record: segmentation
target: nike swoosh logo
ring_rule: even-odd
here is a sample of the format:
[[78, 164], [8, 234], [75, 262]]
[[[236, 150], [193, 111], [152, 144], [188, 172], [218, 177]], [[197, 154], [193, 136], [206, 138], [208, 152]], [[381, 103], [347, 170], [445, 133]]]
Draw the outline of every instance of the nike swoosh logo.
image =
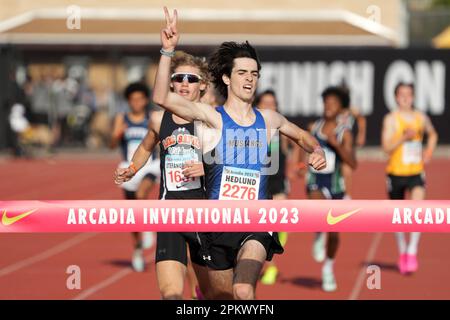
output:
[[7, 216], [7, 212], [5, 209], [3, 212], [2, 219], [2, 223], [4, 226], [8, 226], [11, 225], [24, 218], [36, 211], [38, 209], [35, 209], [31, 210], [13, 217], [9, 217]]
[[[176, 185], [177, 190], [178, 189], [186, 186], [190, 184], [188, 183], [192, 182], [190, 181]], [[196, 180], [191, 180], [194, 181]]]
[[327, 223], [330, 225], [334, 225], [346, 219], [352, 215], [356, 213], [362, 209], [358, 209], [342, 214], [337, 216], [333, 216], [332, 213], [332, 209], [330, 209], [327, 215]]

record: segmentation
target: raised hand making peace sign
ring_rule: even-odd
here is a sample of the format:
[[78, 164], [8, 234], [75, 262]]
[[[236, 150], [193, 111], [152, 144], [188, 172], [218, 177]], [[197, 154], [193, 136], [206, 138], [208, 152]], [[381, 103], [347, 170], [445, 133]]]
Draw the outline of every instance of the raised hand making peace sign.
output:
[[161, 41], [163, 50], [168, 51], [173, 51], [177, 44], [179, 39], [179, 35], [177, 31], [177, 12], [176, 8], [173, 12], [173, 16], [171, 17], [167, 8], [168, 7], [164, 7], [164, 9], [166, 24], [165, 28], [161, 30]]

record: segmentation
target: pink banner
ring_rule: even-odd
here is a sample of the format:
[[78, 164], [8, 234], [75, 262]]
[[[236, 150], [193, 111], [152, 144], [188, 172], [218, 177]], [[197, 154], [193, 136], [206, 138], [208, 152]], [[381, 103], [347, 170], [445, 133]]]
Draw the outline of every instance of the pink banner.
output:
[[135, 200], [81, 201], [0, 201], [0, 232], [123, 232], [146, 231], [197, 231], [201, 232], [214, 231], [233, 232], [244, 231], [333, 232], [393, 232], [397, 231], [450, 232], [450, 201], [444, 200], [411, 201], [399, 200], [288, 200], [278, 201], [270, 200], [248, 201], [202, 200], [175, 200], [171, 201], [147, 200], [139, 201]]

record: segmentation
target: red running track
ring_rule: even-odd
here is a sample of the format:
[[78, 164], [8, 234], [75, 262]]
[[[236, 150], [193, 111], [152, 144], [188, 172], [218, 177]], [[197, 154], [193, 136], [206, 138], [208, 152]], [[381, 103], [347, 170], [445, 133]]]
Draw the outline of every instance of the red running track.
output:
[[[132, 252], [131, 237], [128, 233], [62, 234], [0, 234], [0, 299], [159, 299], [153, 260], [152, 248], [147, 253], [148, 269], [142, 273], [134, 273], [130, 267], [130, 257]], [[339, 289], [334, 293], [323, 293], [320, 287], [320, 265], [314, 262], [311, 256], [312, 234], [289, 234], [285, 253], [274, 260], [280, 268], [280, 277], [274, 286], [258, 285], [257, 298], [266, 299], [450, 299], [450, 256], [448, 252], [450, 238], [449, 234], [423, 234], [419, 250], [420, 271], [411, 276], [401, 276], [396, 269], [397, 254], [393, 234], [348, 233], [342, 235], [335, 268]], [[112, 182], [112, 174], [117, 161], [110, 159], [56, 159], [50, 160], [1, 160], [0, 165], [0, 194], [2, 200], [33, 200], [122, 199], [122, 192]], [[384, 166], [383, 162], [361, 162], [354, 176], [354, 199], [385, 199]], [[428, 199], [449, 199], [450, 192], [446, 182], [450, 180], [449, 160], [435, 160], [427, 169]], [[366, 268], [370, 263], [381, 267], [381, 290], [369, 290], [366, 285], [367, 277]], [[66, 271], [70, 265], [79, 265], [81, 272], [81, 290], [69, 290], [65, 284], [69, 276]], [[292, 198], [304, 198], [303, 180], [297, 178], [291, 181]], [[190, 298], [187, 289], [184, 297]], [[152, 197], [156, 197], [156, 187]]]

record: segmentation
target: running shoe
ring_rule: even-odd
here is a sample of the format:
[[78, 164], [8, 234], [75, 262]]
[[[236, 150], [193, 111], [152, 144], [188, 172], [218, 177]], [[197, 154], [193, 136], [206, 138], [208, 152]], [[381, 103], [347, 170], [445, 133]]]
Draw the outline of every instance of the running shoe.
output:
[[275, 284], [277, 278], [278, 272], [278, 268], [274, 265], [270, 265], [266, 270], [264, 273], [263, 277], [261, 279], [261, 283], [267, 285], [271, 285]]
[[322, 287], [323, 291], [328, 292], [333, 292], [337, 290], [337, 285], [333, 271], [327, 271], [323, 269], [322, 270]]
[[141, 249], [135, 249], [133, 253], [132, 260], [132, 266], [135, 272], [143, 272], [145, 267], [145, 263], [143, 255], [143, 250]]
[[418, 269], [418, 263], [417, 256], [412, 254], [407, 254], [406, 257], [406, 268], [405, 268], [408, 273], [413, 273], [417, 271]]
[[326, 256], [325, 247], [325, 234], [321, 233], [318, 237], [317, 235], [316, 237], [313, 244], [312, 253], [313, 257], [316, 262], [320, 263], [324, 261]]
[[282, 246], [284, 248], [287, 242], [288, 237], [288, 233], [286, 232], [279, 232], [278, 235], [280, 243]]
[[142, 245], [143, 249], [148, 249], [152, 247], [154, 243], [154, 237], [153, 232], [143, 232], [142, 235]]
[[408, 255], [406, 254], [401, 254], [398, 261], [398, 268], [401, 274], [404, 275], [407, 273], [408, 273], [407, 265], [408, 259]]

